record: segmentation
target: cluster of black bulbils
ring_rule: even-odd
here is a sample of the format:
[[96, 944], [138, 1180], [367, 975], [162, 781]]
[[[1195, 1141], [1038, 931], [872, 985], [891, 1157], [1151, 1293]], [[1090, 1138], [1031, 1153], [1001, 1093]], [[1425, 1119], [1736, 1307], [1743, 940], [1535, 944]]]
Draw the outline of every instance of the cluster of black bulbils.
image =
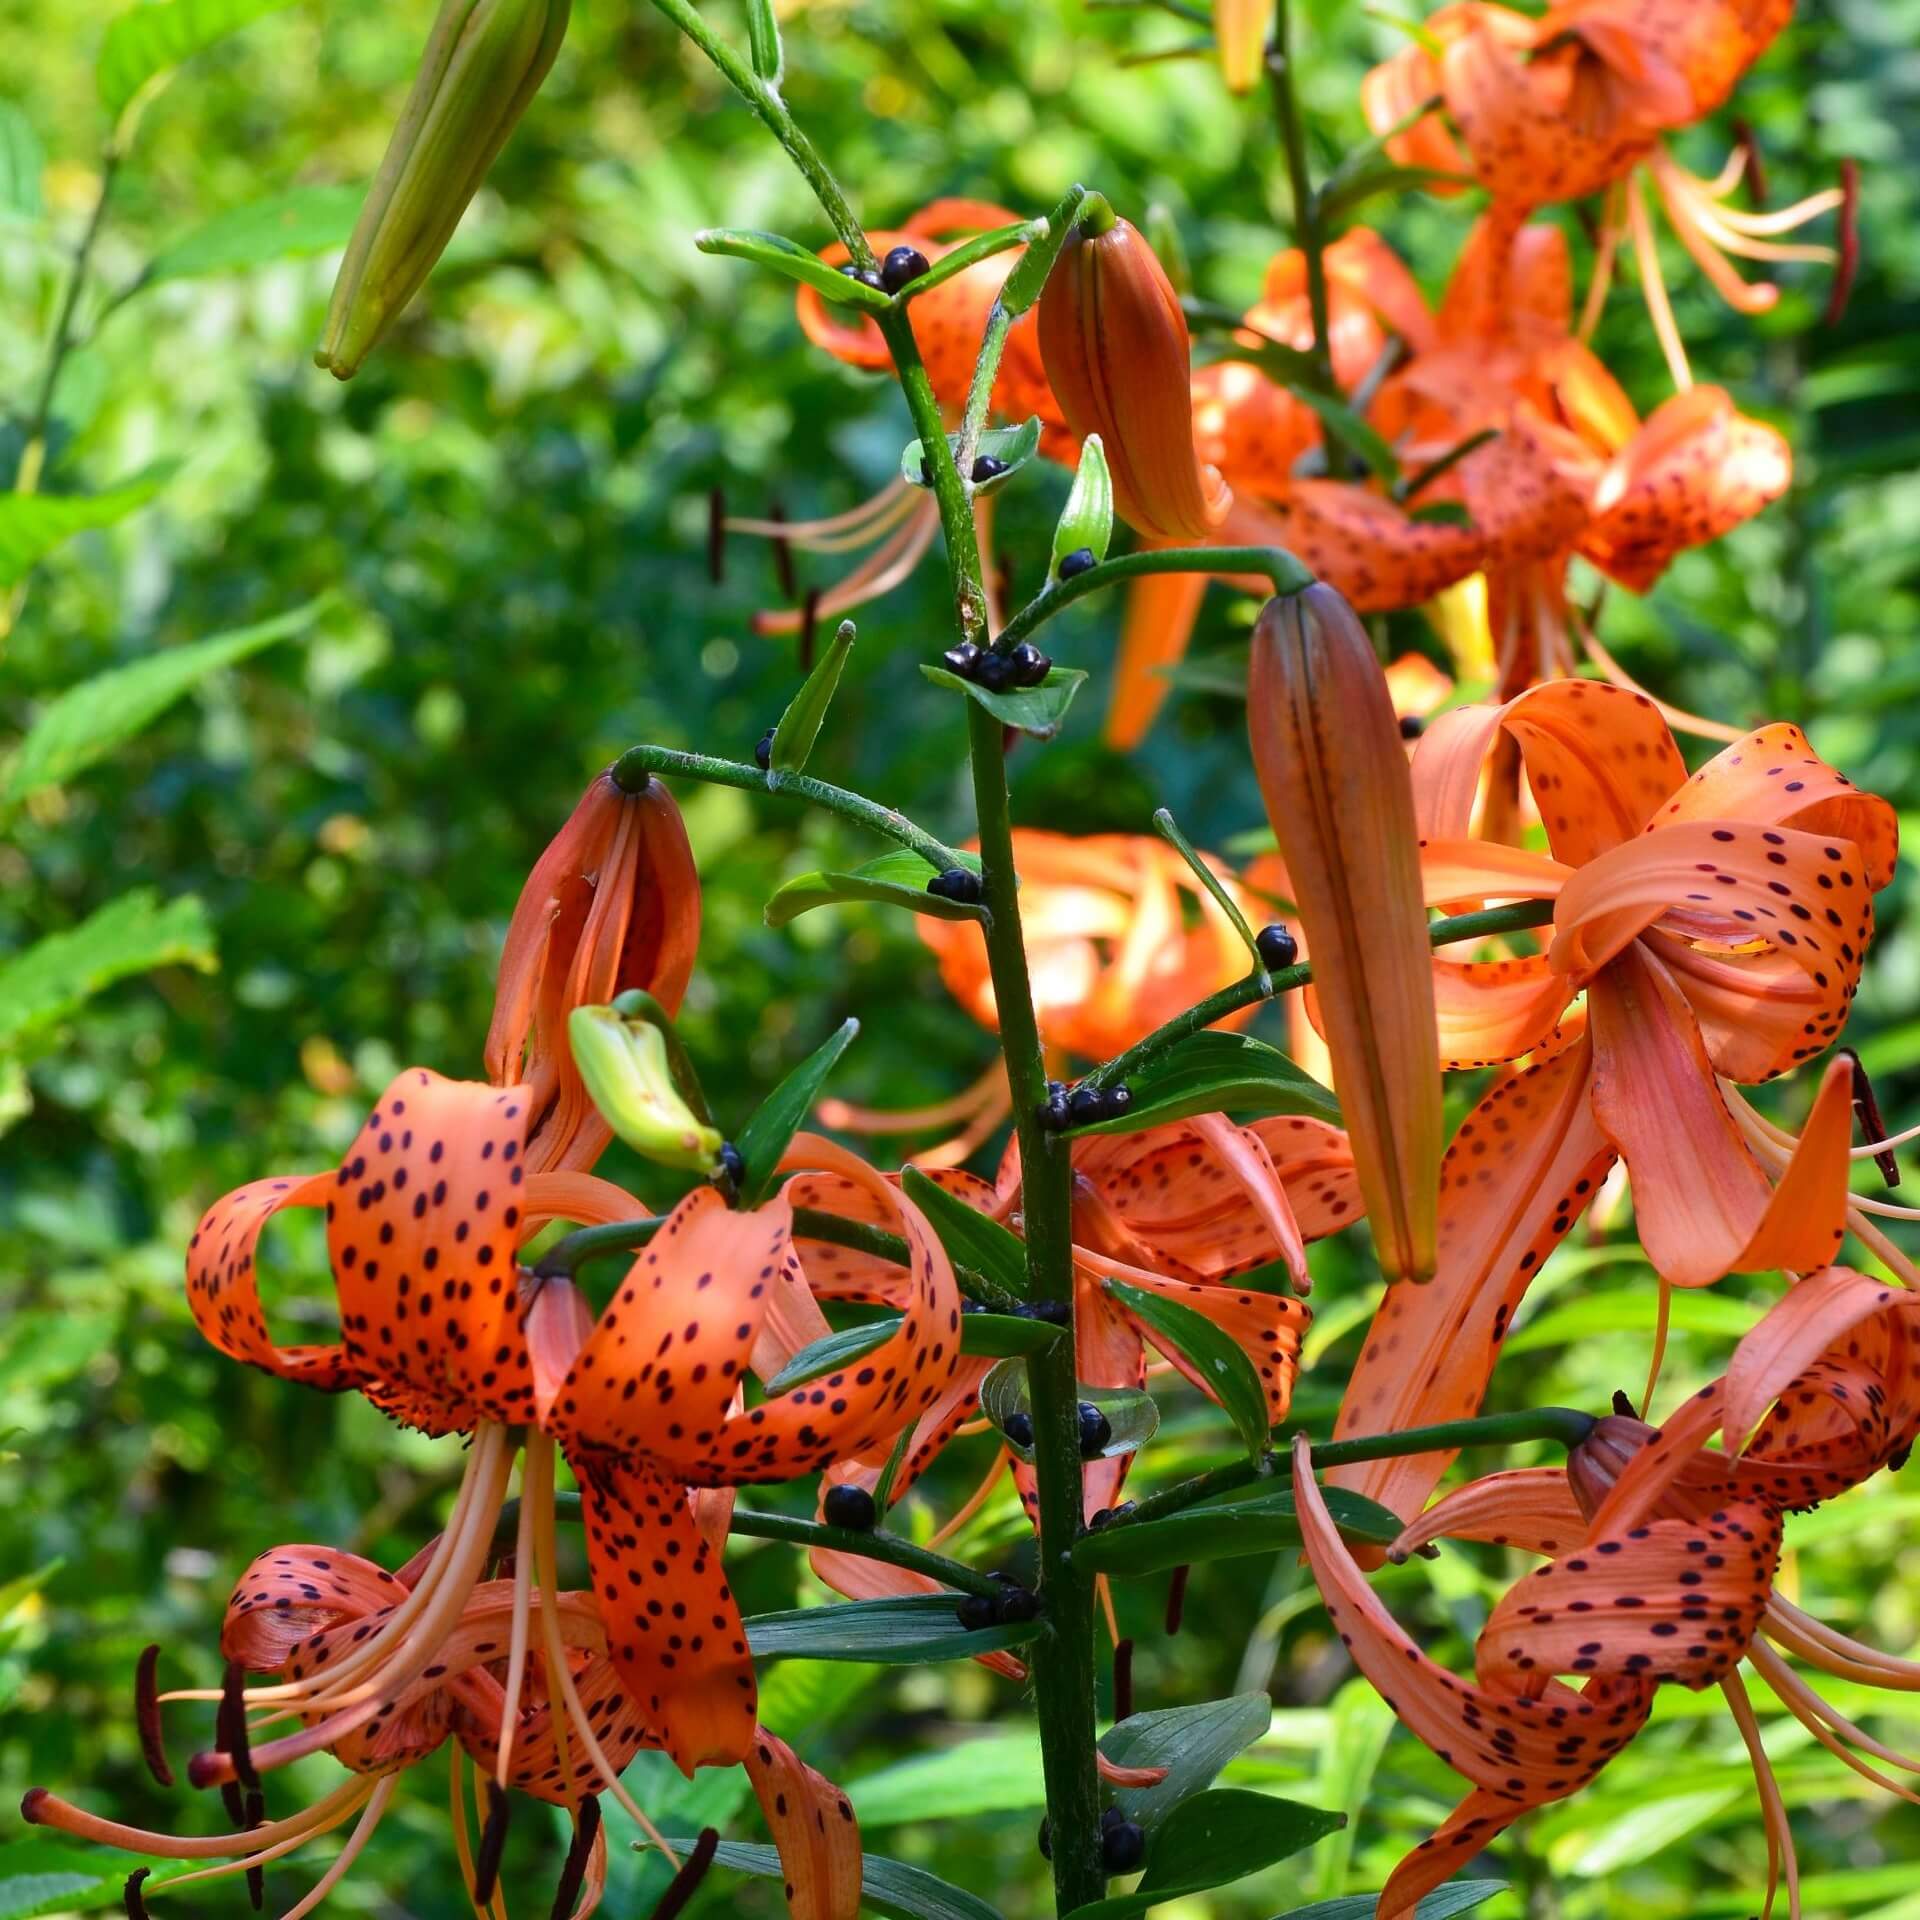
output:
[[843, 275], [875, 290], [893, 294], [930, 271], [930, 262], [924, 254], [914, 247], [903, 245], [892, 249], [883, 257], [878, 270], [862, 269], [850, 264], [839, 268]]
[[827, 1489], [822, 1506], [823, 1519], [828, 1525], [858, 1532], [870, 1532], [877, 1523], [877, 1508], [871, 1492], [851, 1484], [837, 1484]]
[[[1077, 1406], [1079, 1451], [1083, 1459], [1099, 1459], [1112, 1437], [1112, 1425], [1106, 1413], [1094, 1403], [1080, 1401]], [[1031, 1449], [1035, 1436], [1031, 1415], [1024, 1411], [1015, 1411], [1007, 1416], [1004, 1425], [1005, 1436], [1021, 1449]]]
[[[1118, 1875], [1135, 1871], [1145, 1859], [1146, 1835], [1141, 1825], [1127, 1818], [1118, 1807], [1109, 1807], [1103, 1812], [1100, 1829], [1103, 1867], [1111, 1874]], [[1037, 1844], [1042, 1857], [1051, 1860], [1051, 1819], [1043, 1818], [1037, 1834]]]
[[1042, 1610], [1041, 1596], [1004, 1573], [994, 1572], [988, 1576], [997, 1585], [994, 1594], [969, 1594], [962, 1597], [954, 1610], [961, 1626], [970, 1632], [984, 1630], [993, 1626], [1026, 1622], [1038, 1618]]
[[1039, 1109], [1039, 1122], [1046, 1131], [1063, 1131], [1071, 1127], [1095, 1124], [1120, 1117], [1130, 1110], [1134, 1098], [1131, 1091], [1124, 1083], [1106, 1088], [1083, 1082], [1069, 1090], [1061, 1081], [1048, 1081], [1048, 1099]]
[[983, 877], [967, 868], [955, 866], [935, 874], [927, 881], [925, 891], [937, 897], [962, 904], [979, 904], [983, 895]]
[[957, 677], [995, 693], [1034, 687], [1044, 682], [1053, 665], [1051, 659], [1026, 640], [1005, 651], [981, 647], [968, 640], [944, 652], [944, 663]]

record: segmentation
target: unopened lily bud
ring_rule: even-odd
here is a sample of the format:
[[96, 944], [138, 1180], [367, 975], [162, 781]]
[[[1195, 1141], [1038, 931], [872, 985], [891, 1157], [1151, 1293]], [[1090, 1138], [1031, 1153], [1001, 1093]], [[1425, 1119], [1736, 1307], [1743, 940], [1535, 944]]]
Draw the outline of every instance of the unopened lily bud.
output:
[[[1052, 558], [1056, 574], [1067, 557], [1087, 551], [1096, 564], [1105, 558], [1110, 541], [1113, 515], [1113, 491], [1111, 477], [1100, 435], [1087, 436], [1070, 492], [1054, 534]], [[1084, 564], [1074, 570], [1085, 571]]]
[[1274, 15], [1270, 0], [1213, 0], [1214, 35], [1224, 77], [1229, 90], [1240, 95], [1251, 91], [1259, 84], [1264, 67], [1267, 31]]
[[568, 1046], [567, 1022], [574, 1007], [603, 1005], [629, 989], [644, 989], [671, 1015], [680, 1007], [697, 953], [702, 912], [698, 879], [682, 820], [666, 788], [655, 779], [630, 792], [607, 773], [595, 780], [526, 881], [508, 931], [485, 1054], [488, 1076], [498, 1086], [525, 1084], [534, 1107], [527, 1145], [529, 1171], [591, 1168], [613, 1133], [594, 1105]]
[[414, 84], [362, 210], [338, 277], [316, 363], [344, 380], [350, 378], [424, 282], [505, 142], [554, 62], [568, 23], [571, 0], [443, 0]]
[[1189, 334], [1177, 294], [1153, 252], [1133, 225], [1105, 213], [1111, 224], [1098, 231], [1098, 219], [1084, 221], [1061, 249], [1038, 308], [1040, 345], [1048, 380], [1071, 432], [1081, 440], [1098, 434], [1110, 469], [1115, 507], [1127, 522], [1150, 540], [1202, 540], [1220, 526], [1233, 500], [1217, 470], [1200, 462], [1194, 448]]
[[1249, 681], [1249, 721], [1257, 774], [1315, 971], [1314, 993], [1381, 1267], [1389, 1279], [1429, 1279], [1434, 1271], [1443, 1126], [1433, 983], [1410, 776], [1392, 699], [1365, 628], [1340, 593], [1322, 583], [1270, 601], [1256, 624]]
[[706, 1173], [716, 1164], [723, 1141], [720, 1131], [694, 1114], [674, 1083], [664, 1033], [644, 1017], [623, 1015], [610, 1006], [574, 1007], [567, 1020], [573, 1061], [597, 1110], [621, 1140], [645, 1157], [667, 1165]]

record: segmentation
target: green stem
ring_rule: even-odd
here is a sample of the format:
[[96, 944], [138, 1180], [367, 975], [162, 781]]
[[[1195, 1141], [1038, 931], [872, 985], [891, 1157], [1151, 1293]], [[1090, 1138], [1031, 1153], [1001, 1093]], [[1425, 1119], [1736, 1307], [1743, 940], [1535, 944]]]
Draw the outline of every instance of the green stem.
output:
[[[1123, 1053], [1090, 1072], [1084, 1079], [1098, 1086], [1114, 1085], [1137, 1073], [1189, 1035], [1213, 1025], [1230, 1014], [1312, 981], [1311, 962], [1303, 962], [1269, 975], [1260, 971], [1211, 995], [1180, 1013]], [[1553, 919], [1555, 903], [1552, 899], [1537, 899], [1432, 921], [1427, 929], [1430, 943], [1436, 947], [1546, 925]]]
[[621, 754], [611, 770], [615, 783], [628, 791], [640, 791], [648, 775], [676, 775], [712, 784], [802, 801], [872, 830], [912, 850], [942, 872], [963, 864], [959, 853], [928, 834], [896, 810], [804, 774], [789, 772], [764, 772], [752, 765], [643, 743]]
[[[1311, 1452], [1314, 1467], [1320, 1469], [1440, 1450], [1546, 1441], [1573, 1450], [1589, 1436], [1598, 1421], [1583, 1411], [1561, 1407], [1546, 1407], [1465, 1419], [1374, 1436], [1316, 1444]], [[1131, 1526], [1177, 1513], [1210, 1498], [1273, 1476], [1288, 1464], [1278, 1448], [1256, 1460], [1241, 1459], [1183, 1480], [1137, 1502], [1132, 1510], [1110, 1522], [1110, 1529]], [[1290, 1443], [1291, 1432], [1278, 1437]]]
[[[926, 1575], [957, 1591], [993, 1596], [1003, 1590], [998, 1582], [958, 1561], [879, 1530], [861, 1532], [781, 1514], [736, 1508], [729, 1523], [729, 1532], [737, 1536], [787, 1542], [855, 1555]], [[518, 1524], [519, 1500], [504, 1503], [494, 1533], [495, 1546], [504, 1550], [513, 1544]], [[581, 1495], [563, 1490], [554, 1496], [557, 1519], [578, 1524], [581, 1518]]]
[[654, 5], [686, 35], [733, 86], [793, 160], [850, 255], [852, 264], [864, 270], [876, 270], [877, 263], [861, 226], [836, 179], [791, 114], [774, 84], [755, 73], [751, 65], [716, 35], [687, 0], [654, 0]]
[[1065, 581], [1054, 579], [1009, 621], [995, 642], [1001, 648], [1014, 646], [1059, 612], [1095, 591], [1138, 576], [1174, 573], [1261, 574], [1270, 578], [1275, 594], [1294, 594], [1315, 583], [1315, 576], [1285, 549], [1249, 547], [1184, 547], [1135, 552], [1105, 561]]
[[531, 1271], [536, 1279], [571, 1278], [590, 1261], [611, 1254], [634, 1251], [647, 1245], [665, 1224], [665, 1217], [651, 1217], [580, 1228], [555, 1241], [535, 1263]]

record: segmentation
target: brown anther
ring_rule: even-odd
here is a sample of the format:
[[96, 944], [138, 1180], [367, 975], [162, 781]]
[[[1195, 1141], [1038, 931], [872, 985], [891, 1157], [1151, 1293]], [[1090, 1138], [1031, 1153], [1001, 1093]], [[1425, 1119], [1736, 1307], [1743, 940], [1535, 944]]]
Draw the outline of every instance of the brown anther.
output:
[[[770, 545], [779, 589], [783, 602], [791, 604], [799, 594], [791, 541], [784, 534], [775, 536]], [[785, 526], [787, 516], [782, 502], [776, 498], [769, 503], [768, 519]]]
[[157, 1643], [143, 1649], [136, 1668], [136, 1721], [143, 1755], [153, 1777], [162, 1787], [173, 1787], [175, 1780], [165, 1749], [162, 1719], [157, 1687], [157, 1669], [160, 1649]]
[[701, 1832], [694, 1847], [655, 1907], [651, 1920], [676, 1920], [702, 1881], [715, 1855], [719, 1841], [718, 1830], [709, 1826]]
[[1745, 177], [1750, 203], [1756, 209], [1765, 209], [1769, 198], [1769, 182], [1761, 147], [1751, 125], [1743, 118], [1736, 118], [1732, 124], [1733, 137], [1744, 155]]
[[1180, 1631], [1190, 1567], [1183, 1565], [1174, 1570], [1167, 1598], [1164, 1629], [1168, 1637], [1176, 1636]]
[[551, 1910], [550, 1920], [570, 1920], [588, 1867], [601, 1819], [598, 1799], [588, 1796], [582, 1800], [576, 1814], [573, 1836]]
[[245, 1685], [246, 1669], [240, 1661], [228, 1663], [223, 1683], [223, 1693], [216, 1721], [216, 1737], [220, 1748], [229, 1759], [234, 1779], [243, 1787], [259, 1789], [260, 1779], [252, 1761], [246, 1720]]
[[1849, 158], [1840, 163], [1840, 189], [1842, 198], [1838, 213], [1837, 256], [1833, 286], [1822, 323], [1829, 327], [1837, 326], [1845, 313], [1860, 263], [1861, 253], [1859, 229], [1859, 162]]
[[142, 1884], [150, 1875], [151, 1869], [143, 1867], [132, 1872], [124, 1884], [123, 1892], [124, 1910], [128, 1920], [149, 1920], [148, 1911], [142, 1895]]
[[[1848, 1061], [1852, 1076], [1852, 1101], [1855, 1114], [1866, 1138], [1872, 1142], [1887, 1138], [1887, 1130], [1871, 1080], [1857, 1054], [1848, 1049], [1841, 1049], [1841, 1056]], [[1874, 1163], [1886, 1186], [1891, 1189], [1900, 1186], [1901, 1176], [1894, 1150], [1888, 1148], [1874, 1153]]]
[[508, 1796], [495, 1779], [487, 1779], [488, 1806], [485, 1822], [475, 1856], [475, 1875], [472, 1898], [477, 1909], [490, 1905], [495, 1890], [509, 1822], [510, 1804]]
[[810, 588], [803, 603], [799, 643], [799, 666], [802, 673], [809, 672], [814, 664], [816, 633], [821, 594], [819, 588]]
[[1134, 1643], [1131, 1638], [1123, 1638], [1116, 1643], [1113, 1650], [1113, 1715], [1116, 1722], [1131, 1718], [1133, 1711], [1132, 1666]]

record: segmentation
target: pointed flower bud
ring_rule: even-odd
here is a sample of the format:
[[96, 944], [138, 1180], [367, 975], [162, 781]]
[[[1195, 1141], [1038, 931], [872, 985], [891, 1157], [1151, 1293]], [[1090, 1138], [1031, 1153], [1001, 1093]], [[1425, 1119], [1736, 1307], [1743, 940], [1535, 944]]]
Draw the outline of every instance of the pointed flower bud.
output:
[[[1084, 439], [1078, 468], [1054, 535], [1052, 555], [1055, 573], [1069, 556], [1089, 552], [1095, 564], [1105, 559], [1110, 541], [1113, 515], [1113, 491], [1111, 477], [1100, 435], [1093, 434]], [[1085, 571], [1084, 563], [1074, 571]]]
[[644, 989], [671, 1015], [679, 1009], [697, 953], [701, 915], [698, 879], [680, 814], [661, 782], [650, 779], [640, 792], [624, 791], [609, 773], [597, 778], [528, 877], [509, 927], [485, 1054], [488, 1076], [497, 1085], [527, 1084], [534, 1113], [527, 1144], [530, 1171], [590, 1168], [612, 1137], [612, 1128], [596, 1109], [568, 1045], [567, 1022], [574, 1007], [602, 1005], [628, 989]]
[[1274, 15], [1270, 0], [1213, 0], [1214, 35], [1225, 81], [1230, 91], [1240, 95], [1251, 91], [1259, 84], [1264, 69], [1267, 31]]
[[695, 1114], [673, 1082], [664, 1033], [644, 1017], [623, 1015], [610, 1006], [580, 1006], [568, 1015], [568, 1032], [573, 1062], [595, 1107], [620, 1139], [645, 1157], [667, 1165], [706, 1173], [714, 1166], [723, 1143], [720, 1132]]
[[1251, 744], [1265, 805], [1288, 871], [1315, 977], [1314, 991], [1380, 1263], [1389, 1279], [1428, 1279], [1434, 1271], [1442, 1115], [1434, 997], [1411, 783], [1392, 699], [1368, 636], [1348, 603], [1333, 588], [1318, 584], [1269, 602], [1255, 628], [1249, 686]]
[[1038, 308], [1040, 345], [1047, 376], [1070, 430], [1079, 440], [1098, 434], [1110, 468], [1115, 507], [1131, 527], [1152, 540], [1204, 540], [1225, 518], [1233, 497], [1217, 470], [1200, 462], [1194, 448], [1189, 334], [1176, 292], [1152, 250], [1132, 225], [1111, 215], [1104, 211], [1086, 218], [1062, 247]]
[[571, 0], [443, 0], [414, 84], [363, 208], [338, 275], [316, 363], [344, 380], [350, 378], [417, 291], [438, 259], [490, 167], [554, 62], [568, 23]]

